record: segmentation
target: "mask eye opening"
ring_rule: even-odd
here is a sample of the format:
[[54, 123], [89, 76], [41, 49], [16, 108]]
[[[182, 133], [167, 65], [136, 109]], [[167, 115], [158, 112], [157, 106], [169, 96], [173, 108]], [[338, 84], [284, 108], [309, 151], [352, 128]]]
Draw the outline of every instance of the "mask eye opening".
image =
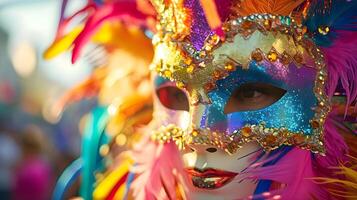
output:
[[161, 104], [165, 107], [172, 110], [176, 110], [189, 111], [189, 101], [186, 92], [179, 88], [174, 86], [164, 86], [157, 89], [156, 90], [156, 95], [158, 98]]
[[281, 88], [271, 85], [271, 84], [255, 82], [256, 83], [246, 83], [241, 85], [233, 91], [225, 106], [224, 111], [225, 114], [229, 114], [234, 112], [253, 111], [263, 109], [273, 104], [283, 97], [287, 91]]

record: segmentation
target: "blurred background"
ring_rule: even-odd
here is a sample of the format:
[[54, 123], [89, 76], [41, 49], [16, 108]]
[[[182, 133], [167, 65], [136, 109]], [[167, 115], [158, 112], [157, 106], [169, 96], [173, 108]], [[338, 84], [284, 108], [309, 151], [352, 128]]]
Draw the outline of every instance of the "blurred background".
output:
[[[69, 89], [84, 79], [91, 73], [92, 67], [85, 57], [74, 65], [70, 64], [70, 53], [64, 53], [52, 60], [46, 62], [42, 57], [43, 52], [52, 42], [57, 28], [61, 3], [61, 0], [0, 0], [0, 196], [0, 200], [15, 199], [49, 199], [56, 179], [62, 171], [74, 158], [79, 156], [81, 145], [79, 128], [81, 116], [96, 105], [96, 99], [86, 100], [70, 105], [63, 113], [59, 113], [52, 109], [53, 103], [57, 100]], [[83, 6], [86, 2], [82, 0], [71, 0], [66, 11], [71, 12]], [[20, 194], [26, 194], [27, 190], [31, 190], [33, 194], [38, 194], [38, 196], [27, 197]]]

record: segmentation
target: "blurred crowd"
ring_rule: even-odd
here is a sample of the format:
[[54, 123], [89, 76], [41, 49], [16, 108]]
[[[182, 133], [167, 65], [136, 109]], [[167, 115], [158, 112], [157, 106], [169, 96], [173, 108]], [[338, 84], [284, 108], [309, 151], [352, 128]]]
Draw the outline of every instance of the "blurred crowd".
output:
[[[70, 106], [65, 112], [57, 113], [53, 111], [52, 106], [67, 90], [85, 78], [92, 69], [82, 61], [76, 66], [71, 67], [69, 55], [61, 55], [58, 60], [46, 61], [42, 58], [43, 51], [49, 46], [55, 35], [59, 15], [60, 1], [34, 0], [22, 0], [18, 1], [8, 0], [0, 0], [0, 200], [47, 200], [51, 198], [56, 180], [67, 166], [80, 154], [81, 145], [80, 122], [81, 116], [89, 111], [95, 104], [95, 100], [89, 100]], [[80, 4], [83, 0], [77, 0], [73, 4]], [[77, 193], [75, 188], [72, 193]]]
[[58, 158], [49, 139], [47, 138], [45, 134], [30, 128], [22, 133], [15, 133], [8, 131], [1, 131], [0, 134], [0, 186], [0, 198], [4, 200], [12, 199], [17, 200], [36, 199], [41, 200], [50, 199], [50, 191], [53, 186], [55, 176], [67, 163], [65, 158]]

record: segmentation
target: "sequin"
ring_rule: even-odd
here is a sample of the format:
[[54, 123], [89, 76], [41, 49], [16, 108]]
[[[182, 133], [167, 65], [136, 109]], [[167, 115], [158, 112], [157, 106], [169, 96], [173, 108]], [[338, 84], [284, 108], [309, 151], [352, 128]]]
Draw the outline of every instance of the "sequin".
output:
[[268, 55], [268, 60], [271, 62], [275, 62], [278, 58], [278, 56], [276, 52], [275, 51], [271, 51]]
[[255, 51], [253, 51], [251, 57], [252, 59], [258, 62], [262, 61], [263, 60], [263, 56], [261, 52], [257, 50]]

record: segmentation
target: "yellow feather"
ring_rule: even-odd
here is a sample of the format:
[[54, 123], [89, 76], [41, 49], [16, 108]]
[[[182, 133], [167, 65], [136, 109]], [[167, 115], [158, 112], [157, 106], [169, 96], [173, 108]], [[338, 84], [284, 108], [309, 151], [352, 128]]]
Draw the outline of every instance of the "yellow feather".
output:
[[[337, 174], [342, 175], [347, 179], [343, 180], [342, 180], [331, 178], [320, 177], [314, 178], [315, 181], [320, 184], [327, 184], [328, 190], [331, 194], [338, 197], [342, 197], [346, 199], [356, 199], [357, 197], [357, 175], [356, 166], [353, 165], [348, 167], [344, 165], [340, 165], [342, 166], [335, 168], [338, 170]], [[351, 156], [352, 164], [357, 162], [357, 159]], [[343, 187], [343, 190], [339, 189]], [[328, 186], [333, 186], [331, 187]]]

